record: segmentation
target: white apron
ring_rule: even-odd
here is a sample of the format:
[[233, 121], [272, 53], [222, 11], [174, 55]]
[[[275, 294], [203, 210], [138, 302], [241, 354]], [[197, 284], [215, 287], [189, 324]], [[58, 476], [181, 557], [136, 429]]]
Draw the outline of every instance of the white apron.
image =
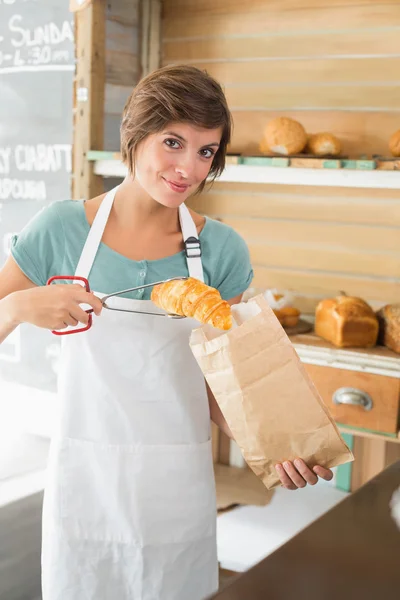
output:
[[[204, 380], [188, 345], [190, 331], [197, 325], [192, 319], [175, 320], [164, 317], [116, 312], [104, 309], [100, 317], [93, 316], [93, 326], [89, 331], [63, 337], [59, 388], [61, 413], [58, 428], [51, 444], [43, 512], [42, 567], [43, 600], [200, 600], [215, 592], [218, 586], [218, 567], [216, 549], [216, 504], [210, 434], [210, 418]], [[115, 188], [103, 200], [91, 228], [75, 274], [89, 277], [115, 195]], [[198, 236], [187, 207], [181, 205], [180, 216], [184, 240]], [[114, 306], [139, 310], [157, 310], [149, 301], [113, 298]], [[187, 261], [190, 275], [202, 279], [201, 257], [191, 257], [195, 252], [188, 242]]]

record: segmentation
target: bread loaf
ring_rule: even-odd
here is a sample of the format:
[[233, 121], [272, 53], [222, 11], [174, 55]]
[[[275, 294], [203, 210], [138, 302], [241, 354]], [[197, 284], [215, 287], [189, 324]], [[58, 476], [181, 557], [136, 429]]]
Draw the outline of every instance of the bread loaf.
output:
[[269, 122], [264, 133], [264, 138], [260, 144], [260, 148], [263, 153], [267, 148], [273, 153], [285, 155], [290, 155], [300, 153], [305, 147], [307, 140], [307, 135], [303, 127], [299, 122], [287, 117], [278, 117]]
[[392, 135], [389, 141], [389, 148], [391, 152], [394, 157], [400, 157], [400, 130], [398, 130]]
[[318, 133], [309, 135], [306, 148], [306, 152], [307, 152], [316, 156], [328, 156], [326, 155], [335, 156], [340, 155], [341, 149], [341, 145], [339, 140], [333, 134], [327, 133]]
[[330, 342], [338, 347], [372, 347], [376, 344], [378, 333], [378, 320], [373, 310], [366, 302], [359, 298], [342, 295], [335, 298], [325, 299], [318, 304], [315, 315], [315, 333], [320, 337]]
[[394, 304], [390, 305], [387, 305], [378, 311], [377, 315], [379, 323], [379, 343], [387, 347], [395, 352], [400, 353], [400, 304]]

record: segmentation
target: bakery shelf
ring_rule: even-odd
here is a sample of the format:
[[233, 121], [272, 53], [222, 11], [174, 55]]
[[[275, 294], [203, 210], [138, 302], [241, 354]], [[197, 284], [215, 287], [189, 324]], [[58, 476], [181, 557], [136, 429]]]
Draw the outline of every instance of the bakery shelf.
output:
[[338, 430], [343, 434], [354, 435], [371, 439], [378, 439], [383, 441], [388, 442], [400, 443], [400, 431], [396, 434], [384, 433], [371, 430], [348, 426], [337, 422]]
[[387, 376], [400, 379], [400, 354], [397, 354], [382, 346], [377, 346], [370, 349], [348, 349], [336, 348], [324, 340], [320, 339], [314, 333], [289, 336], [290, 339], [301, 361], [305, 363], [322, 366]]
[[[377, 160], [363, 160], [319, 159], [272, 157], [228, 157], [226, 168], [218, 180], [222, 182], [323, 186], [338, 187], [400, 189], [400, 161], [396, 159], [383, 161]], [[94, 174], [106, 177], [125, 177], [127, 170], [126, 166], [122, 163], [120, 154], [116, 152], [96, 151], [89, 151], [86, 158], [94, 164]]]

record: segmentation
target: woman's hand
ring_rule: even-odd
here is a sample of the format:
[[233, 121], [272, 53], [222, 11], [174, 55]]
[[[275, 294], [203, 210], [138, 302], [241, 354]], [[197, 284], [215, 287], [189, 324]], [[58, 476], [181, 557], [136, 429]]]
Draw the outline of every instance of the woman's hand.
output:
[[59, 330], [69, 326], [76, 326], [79, 322], [87, 326], [89, 317], [88, 313], [78, 305], [83, 304], [90, 305], [96, 315], [100, 315], [102, 308], [101, 300], [92, 293], [86, 291], [80, 284], [55, 284], [48, 286], [38, 287], [17, 291], [6, 297], [10, 318], [16, 326], [22, 323], [29, 323], [38, 327], [53, 330]]
[[283, 487], [290, 490], [294, 490], [305, 487], [307, 484], [314, 485], [317, 483], [319, 477], [329, 482], [333, 477], [333, 473], [332, 471], [321, 466], [316, 466], [310, 469], [302, 459], [295, 459], [293, 462], [287, 461], [275, 465], [279, 477]]

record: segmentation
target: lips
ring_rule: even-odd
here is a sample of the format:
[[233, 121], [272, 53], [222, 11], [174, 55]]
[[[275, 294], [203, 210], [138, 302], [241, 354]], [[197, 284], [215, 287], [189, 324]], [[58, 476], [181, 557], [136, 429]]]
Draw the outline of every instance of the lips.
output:
[[166, 185], [175, 192], [180, 193], [184, 193], [190, 187], [189, 185], [171, 181], [164, 178], [162, 178]]

